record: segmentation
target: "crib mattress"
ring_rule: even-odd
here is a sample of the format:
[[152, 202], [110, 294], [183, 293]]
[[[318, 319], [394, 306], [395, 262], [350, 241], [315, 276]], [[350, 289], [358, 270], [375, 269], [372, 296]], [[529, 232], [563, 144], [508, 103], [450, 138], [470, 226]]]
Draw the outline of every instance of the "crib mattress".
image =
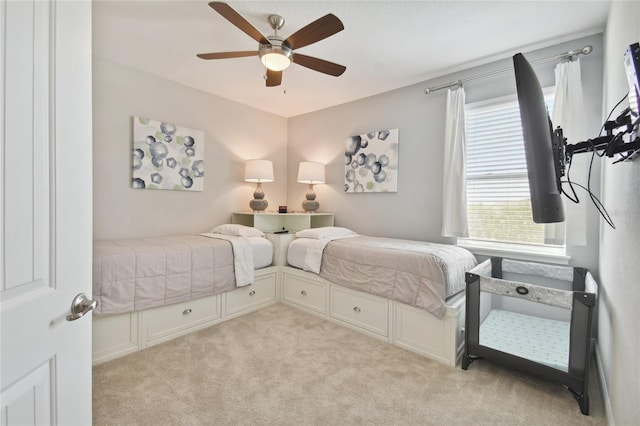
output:
[[548, 319], [502, 310], [493, 309], [480, 325], [479, 344], [484, 346], [536, 362], [563, 371], [568, 371], [570, 332], [570, 322]]

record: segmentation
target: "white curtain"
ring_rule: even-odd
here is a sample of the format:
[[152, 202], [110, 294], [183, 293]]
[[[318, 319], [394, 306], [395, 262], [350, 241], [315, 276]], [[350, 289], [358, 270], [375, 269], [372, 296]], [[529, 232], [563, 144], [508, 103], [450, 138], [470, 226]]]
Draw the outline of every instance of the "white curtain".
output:
[[[586, 140], [587, 133], [585, 127], [585, 112], [582, 87], [580, 61], [578, 60], [562, 62], [555, 67], [555, 75], [556, 81], [554, 107], [552, 117], [554, 127], [561, 126], [568, 143], [576, 143]], [[566, 236], [566, 244], [586, 246], [586, 209], [588, 205], [588, 197], [582, 189], [576, 187], [576, 191], [580, 199], [580, 203], [576, 204], [564, 198]], [[573, 157], [570, 175], [571, 179], [586, 186], [590, 155], [578, 155]], [[550, 243], [562, 240], [562, 235], [565, 231], [561, 226], [547, 226], [546, 236]], [[564, 189], [567, 193], [571, 194], [568, 184], [563, 184]]]
[[468, 237], [468, 227], [466, 193], [465, 160], [465, 120], [464, 116], [465, 94], [463, 87], [453, 90], [449, 89], [447, 93], [445, 132], [444, 175], [443, 194], [444, 192], [442, 235], [452, 237]]

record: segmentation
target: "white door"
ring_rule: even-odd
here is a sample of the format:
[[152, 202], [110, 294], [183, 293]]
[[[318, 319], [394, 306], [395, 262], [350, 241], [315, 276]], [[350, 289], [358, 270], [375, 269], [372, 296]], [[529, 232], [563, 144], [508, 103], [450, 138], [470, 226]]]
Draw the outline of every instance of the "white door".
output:
[[0, 215], [2, 219], [0, 278], [0, 378], [1, 425], [48, 424], [70, 425], [91, 423], [91, 313], [75, 321], [67, 321], [73, 297], [82, 292], [91, 297], [92, 207], [91, 60], [91, 3], [87, 1], [49, 1], [12, 0], [0, 2], [0, 141], [2, 145], [0, 167]]

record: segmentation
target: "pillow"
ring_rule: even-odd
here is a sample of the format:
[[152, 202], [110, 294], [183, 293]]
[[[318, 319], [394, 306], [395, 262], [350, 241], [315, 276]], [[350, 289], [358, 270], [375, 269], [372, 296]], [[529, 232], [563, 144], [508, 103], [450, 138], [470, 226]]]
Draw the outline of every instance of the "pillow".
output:
[[245, 237], [264, 237], [265, 235], [263, 232], [255, 228], [242, 225], [238, 224], [224, 224], [218, 226], [211, 230], [211, 233], [230, 235]]
[[322, 227], [303, 230], [297, 232], [295, 237], [302, 238], [308, 238], [317, 239], [331, 237], [339, 237], [343, 236], [358, 235], [353, 231], [347, 228], [328, 226], [330, 227]]

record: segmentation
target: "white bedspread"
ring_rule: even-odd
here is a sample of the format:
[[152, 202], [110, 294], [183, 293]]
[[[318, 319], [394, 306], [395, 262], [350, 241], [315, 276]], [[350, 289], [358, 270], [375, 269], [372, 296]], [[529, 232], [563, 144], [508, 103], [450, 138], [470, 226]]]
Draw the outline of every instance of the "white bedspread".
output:
[[251, 244], [248, 239], [244, 237], [213, 233], [204, 233], [200, 235], [210, 238], [220, 239], [228, 241], [231, 243], [233, 251], [234, 267], [236, 283], [237, 287], [245, 286], [254, 283], [254, 271], [255, 269], [253, 255], [253, 250]]

